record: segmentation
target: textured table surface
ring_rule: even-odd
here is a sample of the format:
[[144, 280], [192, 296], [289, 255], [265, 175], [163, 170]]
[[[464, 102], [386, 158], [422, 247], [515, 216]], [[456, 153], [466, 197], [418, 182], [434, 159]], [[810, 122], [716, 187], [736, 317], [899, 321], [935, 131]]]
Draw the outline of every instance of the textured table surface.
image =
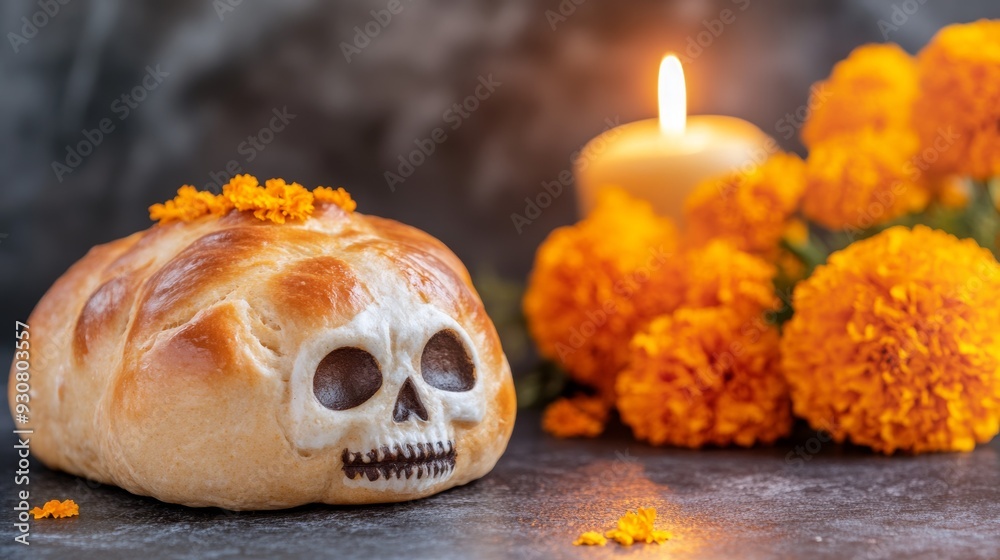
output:
[[[857, 449], [821, 442], [804, 429], [792, 443], [765, 449], [693, 451], [651, 448], [632, 441], [621, 428], [595, 441], [558, 441], [540, 433], [537, 413], [521, 412], [511, 445], [495, 470], [483, 480], [421, 501], [385, 506], [341, 508], [312, 506], [281, 512], [241, 513], [173, 506], [45, 469], [33, 461], [30, 492], [37, 498], [74, 498], [82, 507], [79, 518], [33, 521], [30, 548], [14, 543], [11, 523], [5, 522], [1, 558], [373, 558], [564, 558], [648, 557], [693, 558], [1000, 558], [1000, 441], [970, 453], [884, 458]], [[664, 545], [573, 547], [571, 543], [580, 531], [611, 528], [620, 514], [640, 506], [655, 506], [660, 513], [659, 526], [672, 531], [676, 537]], [[6, 519], [13, 521], [14, 478], [5, 474], [1, 485]], [[11, 445], [4, 445], [2, 460], [8, 475], [16, 462]]]

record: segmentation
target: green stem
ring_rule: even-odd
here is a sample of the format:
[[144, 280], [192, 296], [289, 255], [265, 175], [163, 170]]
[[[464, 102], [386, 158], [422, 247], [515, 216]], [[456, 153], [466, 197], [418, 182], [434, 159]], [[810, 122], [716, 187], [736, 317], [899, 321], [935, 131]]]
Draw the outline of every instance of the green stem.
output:
[[822, 249], [816, 244], [809, 241], [803, 244], [793, 244], [782, 238], [781, 247], [790, 252], [798, 258], [806, 267], [808, 272], [807, 277], [816, 267], [825, 263], [828, 256], [828, 253]]
[[981, 246], [997, 253], [996, 239], [1000, 233], [1000, 221], [995, 204], [996, 197], [1000, 195], [1000, 182], [995, 179], [987, 181], [973, 181], [973, 193], [965, 216], [970, 236]]

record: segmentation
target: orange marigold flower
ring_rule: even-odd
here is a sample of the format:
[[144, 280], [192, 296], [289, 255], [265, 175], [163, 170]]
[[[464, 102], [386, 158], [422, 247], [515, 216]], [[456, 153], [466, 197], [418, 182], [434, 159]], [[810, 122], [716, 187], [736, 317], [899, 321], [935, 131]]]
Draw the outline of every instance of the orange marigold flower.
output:
[[812, 88], [809, 103], [810, 112], [802, 130], [802, 142], [811, 148], [822, 142], [841, 135], [851, 135], [869, 128], [877, 132], [888, 130], [911, 130], [913, 104], [918, 94], [918, 74], [916, 60], [894, 43], [862, 45], [851, 52], [848, 57], [835, 65], [828, 79], [818, 83]]
[[320, 186], [315, 188], [312, 192], [316, 203], [330, 203], [338, 206], [347, 212], [352, 212], [356, 210], [357, 205], [348, 192], [342, 187], [338, 187], [335, 191], [333, 188]]
[[654, 543], [661, 544], [673, 537], [669, 531], [655, 529], [654, 525], [657, 514], [655, 508], [644, 508], [640, 507], [634, 512], [630, 511], [620, 518], [615, 529], [610, 530], [605, 534], [607, 538], [614, 540], [623, 546], [629, 546], [636, 542], [650, 544]]
[[548, 405], [544, 412], [542, 422], [543, 430], [552, 435], [561, 438], [584, 437], [596, 437], [603, 432], [609, 413], [610, 405], [602, 398], [580, 395], [570, 398], [561, 398]]
[[267, 219], [282, 225], [286, 219], [297, 220], [303, 220], [309, 217], [314, 209], [313, 203], [314, 199], [313, 194], [298, 183], [286, 183], [283, 179], [278, 178], [265, 181], [265, 192], [271, 199], [265, 208], [261, 208], [255, 211], [255, 216], [259, 219]]
[[973, 23], [949, 25], [940, 30], [918, 55], [920, 94], [916, 102], [916, 123], [924, 148], [921, 159], [939, 173], [958, 173], [980, 179], [1000, 175], [1000, 62], [1000, 20], [981, 20]]
[[191, 221], [206, 215], [222, 216], [233, 208], [229, 200], [222, 196], [203, 191], [199, 191], [191, 185], [184, 185], [178, 189], [176, 197], [162, 204], [158, 203], [149, 207], [150, 218], [163, 224], [175, 221]]
[[188, 184], [180, 188], [177, 197], [163, 204], [155, 204], [149, 208], [151, 219], [164, 223], [175, 221], [191, 221], [206, 215], [222, 216], [234, 208], [239, 211], [252, 211], [256, 218], [282, 224], [287, 220], [303, 220], [311, 216], [314, 210], [314, 202], [330, 203], [338, 205], [347, 212], [354, 212], [356, 205], [349, 193], [341, 187], [336, 190], [326, 187], [317, 187], [312, 193], [296, 182], [288, 183], [282, 179], [269, 179], [262, 188], [255, 176], [247, 174], [235, 175], [223, 188], [222, 194], [218, 195], [198, 190]]
[[69, 499], [64, 501], [55, 500], [51, 500], [45, 503], [42, 508], [36, 506], [29, 512], [35, 519], [39, 519], [47, 517], [59, 518], [70, 517], [79, 515], [79, 506], [73, 500]]
[[788, 389], [779, 367], [779, 337], [776, 328], [757, 317], [748, 317], [724, 308], [684, 309], [655, 320], [631, 341], [632, 358], [628, 367], [619, 375], [617, 383], [617, 405], [623, 421], [631, 427], [636, 437], [656, 445], [669, 445], [696, 448], [706, 445], [730, 445], [751, 446], [757, 443], [770, 443], [790, 432], [792, 420]]
[[539, 249], [523, 303], [529, 327], [542, 354], [557, 361], [574, 379], [598, 389], [598, 396], [613, 401], [615, 377], [628, 361], [628, 341], [651, 319], [682, 307], [726, 306], [741, 316], [750, 317], [777, 306], [773, 283], [775, 267], [720, 240], [670, 256], [675, 243], [673, 226], [670, 221], [655, 215], [649, 204], [632, 198], [619, 189], [604, 190], [593, 213], [579, 224], [554, 231]]
[[866, 229], [906, 214], [923, 210], [931, 198], [929, 183], [916, 175], [910, 159], [917, 147], [917, 137], [911, 132], [885, 131], [879, 133], [867, 130], [854, 135], [837, 137], [821, 143], [811, 150], [806, 165], [806, 191], [803, 198], [802, 210], [807, 217], [831, 230]]
[[268, 220], [282, 225], [287, 219], [302, 220], [310, 216], [313, 210], [313, 194], [297, 183], [288, 184], [282, 179], [269, 179], [262, 188], [255, 177], [246, 174], [234, 176], [223, 188], [223, 196], [229, 199], [238, 211], [253, 211], [255, 217], [261, 220]]
[[598, 389], [601, 396], [610, 399], [613, 394], [614, 375], [624, 366], [628, 354], [626, 341], [650, 318], [673, 309], [679, 302], [680, 295], [674, 292], [644, 290], [651, 277], [666, 274], [669, 256], [676, 248], [676, 231], [671, 221], [656, 215], [648, 202], [632, 198], [622, 189], [610, 188], [600, 192], [594, 211], [578, 224], [554, 230], [538, 249], [523, 304], [530, 331], [542, 354], [558, 363], [576, 380]]
[[701, 245], [713, 239], [723, 239], [740, 249], [772, 258], [777, 255], [779, 243], [790, 219], [797, 210], [805, 188], [805, 164], [797, 155], [780, 153], [748, 171], [740, 170], [702, 183], [688, 197], [685, 203], [686, 240], [695, 245]]
[[837, 442], [847, 439], [885, 453], [971, 450], [978, 443], [987, 442], [1000, 431], [1000, 280], [1000, 268], [992, 254], [971, 240], [962, 240], [922, 225], [912, 229], [896, 226], [835, 253], [806, 280], [798, 284], [793, 296], [794, 316], [785, 326], [782, 341], [782, 367], [790, 384], [795, 413], [809, 421], [813, 427], [829, 431]]
[[581, 534], [573, 543], [574, 546], [605, 546], [607, 543], [607, 539], [601, 533], [594, 531], [588, 531]]
[[776, 273], [775, 267], [761, 258], [739, 250], [726, 242], [716, 240], [703, 247], [688, 249], [681, 253], [673, 262], [673, 270], [665, 274], [659, 274], [652, 278], [646, 291], [651, 293], [668, 292], [682, 295], [679, 306], [691, 308], [724, 307], [732, 310], [741, 317], [756, 317], [767, 311], [777, 309], [780, 303], [774, 291], [773, 280]]
[[265, 200], [266, 196], [265, 192], [260, 186], [256, 177], [248, 174], [235, 175], [223, 188], [222, 195], [232, 203], [236, 209], [240, 211], [255, 210], [266, 204]]

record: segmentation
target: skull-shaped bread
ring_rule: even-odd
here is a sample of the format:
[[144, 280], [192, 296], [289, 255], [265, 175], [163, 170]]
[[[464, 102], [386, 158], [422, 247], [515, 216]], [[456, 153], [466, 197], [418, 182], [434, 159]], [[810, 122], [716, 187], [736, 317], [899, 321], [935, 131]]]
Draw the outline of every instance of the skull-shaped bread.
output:
[[491, 470], [508, 443], [516, 411], [511, 374], [496, 332], [462, 264], [443, 244], [421, 231], [387, 220], [345, 211], [335, 205], [320, 205], [309, 219], [277, 225], [240, 212], [159, 226], [95, 248], [60, 278], [39, 303], [28, 321], [33, 360], [30, 385], [32, 452], [48, 466], [174, 503], [235, 509], [277, 509], [309, 503], [350, 504], [400, 501], [423, 497], [480, 478]]

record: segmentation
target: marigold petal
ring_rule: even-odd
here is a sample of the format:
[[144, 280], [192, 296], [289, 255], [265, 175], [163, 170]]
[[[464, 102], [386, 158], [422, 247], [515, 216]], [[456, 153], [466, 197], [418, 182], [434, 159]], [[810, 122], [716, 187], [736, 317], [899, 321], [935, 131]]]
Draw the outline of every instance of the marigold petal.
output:
[[328, 203], [336, 205], [345, 211], [350, 213], [356, 210], [357, 205], [348, 192], [343, 187], [339, 187], [335, 190], [330, 187], [319, 186], [312, 190], [316, 203]]
[[576, 546], [605, 546], [607, 543], [605, 536], [598, 532], [594, 531], [588, 531], [581, 534], [572, 544]]
[[634, 543], [634, 539], [631, 534], [620, 529], [613, 529], [606, 532], [605, 534], [607, 538], [615, 541], [624, 546], [630, 546]]
[[599, 397], [589, 397], [580, 395], [575, 397], [557, 399], [546, 408], [543, 414], [542, 427], [547, 433], [561, 438], [584, 437], [596, 437], [602, 433], [606, 424], [611, 404]]
[[54, 499], [45, 503], [42, 508], [35, 507], [29, 512], [36, 519], [48, 517], [59, 518], [77, 516], [79, 513], [79, 506], [72, 500], [59, 501]]

